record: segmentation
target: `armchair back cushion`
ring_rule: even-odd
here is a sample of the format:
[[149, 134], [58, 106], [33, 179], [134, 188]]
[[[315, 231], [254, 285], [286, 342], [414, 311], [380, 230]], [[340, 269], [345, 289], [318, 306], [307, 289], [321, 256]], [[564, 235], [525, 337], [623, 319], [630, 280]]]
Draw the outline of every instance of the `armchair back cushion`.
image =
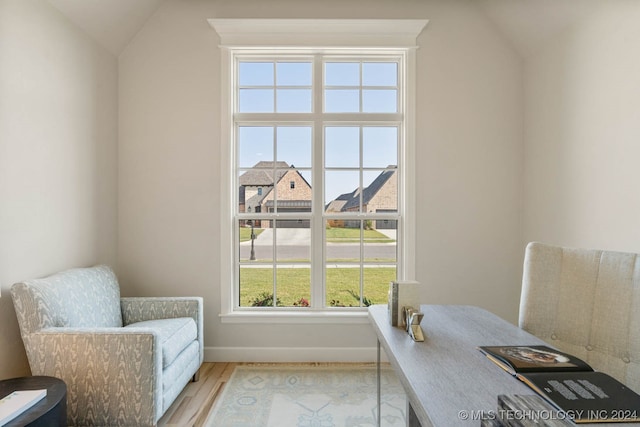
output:
[[583, 359], [596, 370], [610, 374], [635, 391], [640, 393], [640, 258], [639, 254], [589, 249], [565, 248], [534, 242], [526, 246], [519, 323], [522, 328], [548, 342], [554, 347]]
[[20, 290], [22, 297], [19, 301], [24, 306], [17, 312], [24, 335], [49, 327], [123, 327], [120, 300], [120, 291], [117, 279], [111, 268], [107, 266], [98, 266], [91, 269], [74, 269], [58, 273], [43, 279], [33, 279], [16, 284], [16, 288]]

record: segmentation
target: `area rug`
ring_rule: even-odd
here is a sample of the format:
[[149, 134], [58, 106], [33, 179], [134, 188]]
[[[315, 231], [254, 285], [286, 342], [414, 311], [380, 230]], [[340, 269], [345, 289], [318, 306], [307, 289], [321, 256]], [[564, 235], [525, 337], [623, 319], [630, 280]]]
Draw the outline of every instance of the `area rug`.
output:
[[[340, 364], [315, 366], [299, 365], [265, 366], [243, 365], [237, 366], [216, 402], [205, 427], [354, 427], [377, 426], [377, 386], [375, 365], [346, 365]], [[381, 370], [381, 426], [406, 426], [406, 396], [400, 383], [390, 366], [384, 366]]]

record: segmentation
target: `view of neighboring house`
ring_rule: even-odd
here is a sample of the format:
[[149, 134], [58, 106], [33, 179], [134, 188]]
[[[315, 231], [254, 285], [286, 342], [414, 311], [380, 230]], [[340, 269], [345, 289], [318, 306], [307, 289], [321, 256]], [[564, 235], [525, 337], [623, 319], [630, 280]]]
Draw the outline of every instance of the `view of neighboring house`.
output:
[[[307, 181], [295, 168], [284, 162], [261, 161], [241, 175], [239, 179], [239, 211], [249, 213], [263, 213], [274, 212], [275, 199], [277, 193], [277, 204], [279, 212], [311, 212], [312, 187]], [[380, 213], [397, 211], [398, 187], [396, 166], [390, 165], [388, 169], [380, 173], [362, 192], [362, 200], [363, 212], [375, 212]], [[360, 205], [360, 190], [356, 188], [353, 192], [342, 194], [326, 206], [327, 212], [358, 212]], [[380, 220], [373, 224], [373, 228], [395, 228], [395, 221]], [[282, 221], [282, 226], [293, 227], [308, 227], [308, 221]], [[265, 228], [269, 226], [268, 221], [262, 221], [260, 225]], [[340, 226], [349, 225], [341, 221]]]
[[[390, 165], [388, 169], [379, 174], [362, 192], [362, 211], [380, 213], [397, 211], [398, 195], [398, 187], [396, 166]], [[327, 212], [358, 212], [360, 207], [360, 192], [358, 188], [354, 192], [342, 194], [328, 204], [326, 208]], [[371, 226], [376, 229], [387, 228], [395, 228], [396, 221], [382, 220], [378, 220]]]
[[[274, 212], [277, 193], [277, 202], [278, 212], [310, 212], [312, 195], [310, 183], [293, 167], [284, 162], [260, 161], [252, 168], [241, 175], [239, 179], [239, 211], [249, 213], [263, 213]], [[283, 226], [308, 226], [309, 221], [282, 221]], [[261, 227], [268, 227], [268, 221], [262, 221]]]

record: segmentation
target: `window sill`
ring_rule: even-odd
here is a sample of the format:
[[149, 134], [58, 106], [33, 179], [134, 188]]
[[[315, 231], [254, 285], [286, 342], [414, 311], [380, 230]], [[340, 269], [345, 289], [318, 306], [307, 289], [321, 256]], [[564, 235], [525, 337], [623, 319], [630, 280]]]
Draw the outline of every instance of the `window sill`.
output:
[[263, 311], [238, 311], [219, 315], [222, 323], [232, 323], [249, 324], [253, 323], [266, 324], [368, 324], [369, 322], [367, 310], [353, 312], [337, 311], [336, 312], [326, 311], [302, 312], [273, 312], [271, 313]]

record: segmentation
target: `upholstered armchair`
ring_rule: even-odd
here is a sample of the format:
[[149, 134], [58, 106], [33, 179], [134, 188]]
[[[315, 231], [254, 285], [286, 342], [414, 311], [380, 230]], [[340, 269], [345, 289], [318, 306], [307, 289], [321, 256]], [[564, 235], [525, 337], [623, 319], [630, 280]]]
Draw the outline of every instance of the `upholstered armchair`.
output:
[[203, 360], [203, 300], [198, 297], [121, 298], [118, 280], [108, 265], [68, 270], [45, 278], [16, 283], [11, 290], [20, 329], [32, 374], [58, 377], [66, 382], [68, 391], [67, 406], [69, 424], [77, 426], [154, 426], [190, 380], [195, 379]]
[[609, 374], [640, 394], [640, 255], [632, 253], [560, 247], [533, 242], [526, 247], [519, 322], [521, 327], [559, 349], [582, 359], [595, 369]]

